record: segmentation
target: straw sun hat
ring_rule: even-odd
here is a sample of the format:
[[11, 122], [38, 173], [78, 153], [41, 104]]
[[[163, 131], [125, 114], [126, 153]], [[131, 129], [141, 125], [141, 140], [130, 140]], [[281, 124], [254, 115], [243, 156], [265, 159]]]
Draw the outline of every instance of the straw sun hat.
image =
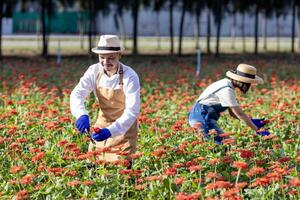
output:
[[264, 83], [263, 79], [256, 75], [256, 68], [250, 65], [244, 64], [239, 64], [236, 70], [227, 71], [226, 74], [226, 76], [234, 80], [240, 81], [246, 83], [257, 83], [262, 84]]
[[92, 48], [92, 52], [96, 53], [97, 54], [101, 54], [116, 53], [120, 52], [120, 53], [124, 51], [124, 48], [121, 46], [120, 41], [117, 35], [101, 35], [98, 44], [98, 46], [94, 48]]

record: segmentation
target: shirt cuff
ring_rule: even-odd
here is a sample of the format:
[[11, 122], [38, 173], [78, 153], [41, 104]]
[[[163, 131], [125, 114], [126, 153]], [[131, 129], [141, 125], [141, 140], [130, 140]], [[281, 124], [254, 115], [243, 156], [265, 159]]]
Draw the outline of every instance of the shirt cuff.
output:
[[75, 118], [77, 119], [81, 116], [84, 115], [88, 115], [87, 111], [76, 111], [78, 112], [74, 113]]
[[116, 128], [118, 127], [112, 126], [111, 125], [106, 128], [110, 131], [110, 132], [112, 136], [113, 137], [119, 136], [124, 134], [122, 134], [122, 132], [121, 134], [119, 129]]

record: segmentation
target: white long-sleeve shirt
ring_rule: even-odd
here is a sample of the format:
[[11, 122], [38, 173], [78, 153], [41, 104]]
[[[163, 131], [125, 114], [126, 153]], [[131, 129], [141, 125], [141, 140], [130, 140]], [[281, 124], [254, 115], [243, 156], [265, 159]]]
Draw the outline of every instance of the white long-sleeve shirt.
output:
[[[140, 88], [139, 77], [133, 69], [126, 65], [122, 64], [124, 73], [123, 78], [123, 89], [125, 96], [125, 109], [123, 113], [117, 120], [107, 127], [111, 133], [113, 137], [125, 134], [132, 125], [137, 118], [140, 108]], [[78, 119], [82, 115], [88, 115], [87, 111], [84, 104], [85, 100], [89, 95], [92, 91], [96, 95], [96, 81], [99, 71], [104, 67], [98, 63], [97, 64], [91, 65], [81, 78], [79, 82], [71, 93], [70, 102], [71, 113]], [[116, 74], [110, 77], [103, 73], [101, 77], [99, 85], [104, 88], [115, 89], [120, 89], [121, 85], [119, 85], [119, 73], [117, 72]]]

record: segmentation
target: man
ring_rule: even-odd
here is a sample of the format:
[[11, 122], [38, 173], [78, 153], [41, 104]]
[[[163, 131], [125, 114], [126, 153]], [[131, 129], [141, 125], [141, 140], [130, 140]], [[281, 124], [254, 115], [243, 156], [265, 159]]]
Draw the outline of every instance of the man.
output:
[[101, 148], [108, 147], [112, 151], [104, 153], [99, 158], [108, 162], [120, 160], [120, 155], [127, 155], [126, 159], [131, 161], [130, 156], [136, 151], [137, 133], [137, 117], [139, 113], [140, 105], [140, 85], [138, 76], [133, 69], [119, 62], [119, 60], [124, 49], [120, 44], [119, 38], [114, 35], [102, 35], [97, 46], [91, 50], [95, 53], [99, 55], [99, 63], [90, 66], [83, 76], [81, 77], [80, 81], [71, 93], [70, 104], [72, 114], [77, 118], [76, 126], [80, 133], [90, 132], [90, 121], [89, 116], [84, 104], [86, 98], [93, 90], [99, 105], [99, 111], [95, 126], [99, 128], [92, 136], [96, 143], [90, 143], [89, 150], [96, 148]]
[[265, 125], [263, 119], [252, 119], [247, 116], [243, 111], [237, 101], [234, 90], [236, 87], [244, 93], [248, 91], [252, 83], [258, 83], [262, 84], [263, 80], [258, 76], [256, 74], [256, 68], [252, 66], [245, 64], [241, 64], [237, 66], [237, 70], [231, 70], [226, 73], [227, 78], [217, 81], [208, 86], [199, 97], [189, 113], [189, 124], [194, 127], [198, 125], [201, 133], [202, 133], [205, 139], [209, 138], [209, 131], [214, 129], [217, 134], [214, 138], [216, 144], [221, 144], [223, 138], [219, 136], [223, 131], [217, 124], [220, 114], [229, 108], [230, 115], [234, 117], [244, 121], [249, 127], [261, 135], [267, 135], [271, 134], [267, 131], [259, 131], [259, 129]]

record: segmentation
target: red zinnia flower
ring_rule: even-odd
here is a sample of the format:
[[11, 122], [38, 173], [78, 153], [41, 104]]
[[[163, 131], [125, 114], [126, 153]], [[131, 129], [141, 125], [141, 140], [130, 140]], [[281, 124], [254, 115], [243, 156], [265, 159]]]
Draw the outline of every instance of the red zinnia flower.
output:
[[41, 152], [39, 153], [33, 157], [32, 156], [32, 161], [35, 162], [36, 162], [41, 159], [45, 156], [45, 153], [43, 152]]
[[145, 186], [143, 185], [142, 185], [138, 184], [140, 185], [135, 185], [135, 189], [138, 190], [144, 190]]
[[250, 177], [254, 176], [258, 174], [262, 174], [265, 170], [261, 167], [254, 167], [252, 168], [247, 172], [247, 176]]
[[158, 181], [162, 180], [162, 177], [157, 175], [155, 175], [151, 176], [145, 177], [145, 180], [150, 181], [157, 181], [158, 179]]
[[207, 190], [220, 189], [226, 189], [232, 187], [232, 184], [230, 182], [226, 181], [215, 181], [217, 182], [210, 183], [205, 187]]
[[176, 185], [181, 185], [185, 180], [185, 178], [183, 177], [178, 177], [180, 178], [176, 178], [175, 177], [174, 182]]
[[290, 179], [289, 184], [291, 186], [296, 187], [300, 187], [300, 178], [297, 177], [295, 178]]
[[170, 176], [176, 175], [177, 173], [177, 172], [176, 168], [175, 168], [169, 167], [171, 168], [167, 168], [164, 172], [163, 174]]
[[75, 180], [68, 182], [68, 184], [67, 185], [71, 187], [77, 186], [77, 185], [81, 184], [81, 181]]
[[25, 184], [25, 185], [29, 184], [33, 182], [33, 178], [37, 175], [33, 175], [27, 174], [29, 175], [25, 175], [20, 181], [21, 184]]
[[17, 200], [28, 199], [29, 197], [29, 195], [27, 191], [26, 190], [22, 190], [18, 192], [14, 195], [15, 200], [16, 199]]
[[190, 166], [189, 169], [191, 172], [202, 170], [204, 168], [200, 165], [192, 165], [194, 166]]
[[25, 168], [21, 166], [12, 166], [10, 170], [11, 173], [17, 173], [23, 170]]
[[247, 169], [248, 166], [247, 163], [246, 163], [242, 161], [235, 161], [232, 166], [235, 168], [240, 169]]

